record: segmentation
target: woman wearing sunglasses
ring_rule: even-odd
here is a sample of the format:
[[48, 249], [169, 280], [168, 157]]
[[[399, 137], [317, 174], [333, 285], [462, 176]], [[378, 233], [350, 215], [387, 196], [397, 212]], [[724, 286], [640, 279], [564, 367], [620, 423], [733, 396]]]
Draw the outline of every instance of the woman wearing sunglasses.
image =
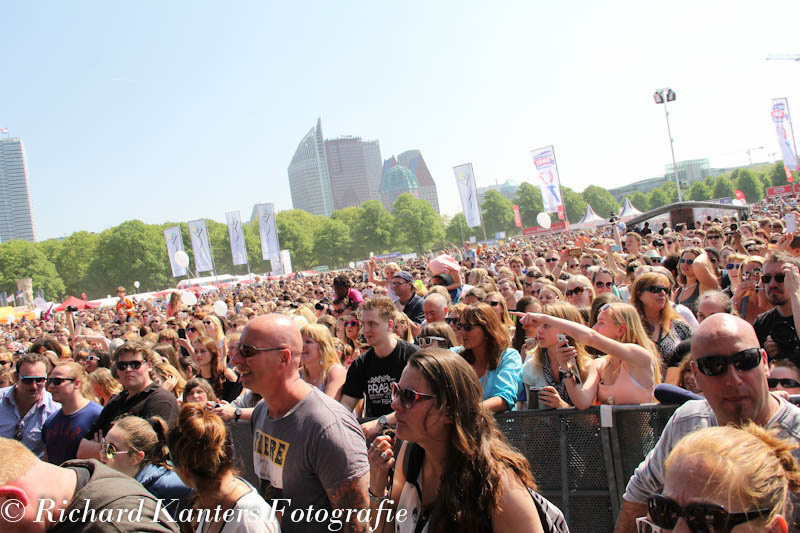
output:
[[335, 348], [333, 338], [325, 326], [318, 324], [307, 324], [301, 328], [303, 347], [300, 357], [301, 363], [301, 378], [329, 396], [339, 401], [342, 393], [342, 389], [348, 372], [340, 362], [339, 356]]
[[721, 252], [721, 264], [727, 274], [730, 284], [723, 290], [732, 298], [736, 290], [742, 281], [741, 274], [741, 265], [748, 256], [735, 252], [731, 252], [724, 257]]
[[638, 277], [631, 288], [631, 302], [636, 308], [642, 323], [650, 339], [654, 342], [661, 357], [662, 371], [667, 372], [669, 377], [666, 381], [672, 384], [676, 384], [678, 379], [677, 368], [680, 364], [682, 356], [676, 356], [676, 347], [682, 341], [691, 337], [691, 328], [672, 307], [669, 297], [672, 281], [666, 274], [658, 272], [646, 272]]
[[800, 486], [800, 468], [792, 452], [798, 446], [793, 441], [780, 439], [775, 430], [771, 431], [750, 423], [741, 428], [727, 426], [706, 428], [691, 433], [679, 441], [666, 460], [663, 493], [651, 496], [648, 501], [648, 521], [668, 531], [717, 532], [755, 532], [786, 533], [791, 525], [791, 498], [796, 497]]
[[[426, 348], [411, 356], [399, 380], [392, 388], [392, 405], [397, 417], [396, 437], [404, 441], [395, 460], [390, 436], [378, 436], [369, 449], [370, 471], [369, 491], [372, 509], [393, 507], [394, 511], [405, 510], [407, 518], [394, 524], [386, 521], [373, 525], [375, 531], [387, 532], [440, 531], [499, 531], [534, 532], [551, 531], [552, 520], [540, 521], [539, 509], [549, 518], [560, 515], [558, 510], [534, 492], [536, 485], [525, 457], [509, 446], [490, 413], [482, 407], [481, 383], [464, 360], [451, 352], [435, 348]], [[388, 483], [388, 472], [395, 467], [392, 483]]]
[[683, 250], [678, 267], [679, 277], [678, 275], [679, 289], [674, 297], [674, 302], [682, 304], [689, 308], [692, 312], [696, 313], [696, 302], [701, 293], [710, 290], [718, 290], [720, 285], [716, 267], [712, 263], [705, 251], [697, 247], [693, 247]]
[[224, 339], [225, 337], [225, 332], [220, 318], [215, 315], [207, 315], [202, 320], [204, 328], [202, 335], [214, 339], [217, 343], [221, 354], [223, 358], [226, 356]]
[[506, 306], [506, 301], [500, 292], [494, 291], [487, 294], [485, 301], [486, 304], [490, 306], [498, 317], [502, 324], [508, 328], [511, 335], [513, 335], [514, 327], [514, 323]]
[[101, 442], [100, 460], [108, 466], [135, 479], [156, 497], [162, 499], [165, 508], [175, 519], [179, 501], [193, 492], [181, 480], [168, 463], [169, 451], [166, 446], [166, 438], [167, 426], [163, 419], [156, 417], [145, 419], [134, 416], [126, 416], [116, 421]]
[[745, 258], [742, 262], [740, 268], [740, 275], [741, 281], [734, 292], [732, 300], [734, 308], [741, 317], [753, 325], [758, 315], [770, 309], [770, 305], [760, 284], [764, 260], [762, 256], [752, 255]]
[[349, 313], [342, 316], [344, 331], [344, 340], [352, 349], [352, 356], [355, 360], [362, 352], [364, 346], [359, 338], [361, 327], [360, 319], [356, 313]]
[[459, 353], [468, 361], [479, 378], [483, 389], [484, 406], [493, 412], [499, 412], [516, 409], [516, 402], [521, 380], [521, 359], [518, 351], [511, 347], [508, 330], [500, 321], [490, 306], [484, 303], [479, 303], [465, 308], [461, 314], [455, 329], [462, 345], [452, 349]]
[[89, 354], [84, 357], [80, 363], [84, 366], [86, 372], [90, 374], [99, 368], [110, 368], [111, 364], [110, 358], [107, 352], [100, 350], [92, 350]]
[[591, 281], [586, 276], [580, 275], [573, 275], [567, 282], [567, 287], [564, 293], [569, 303], [576, 307], [590, 306], [595, 294]]
[[445, 322], [432, 322], [423, 326], [417, 339], [417, 343], [421, 348], [436, 347], [448, 349], [457, 345], [458, 341], [453, 329]]

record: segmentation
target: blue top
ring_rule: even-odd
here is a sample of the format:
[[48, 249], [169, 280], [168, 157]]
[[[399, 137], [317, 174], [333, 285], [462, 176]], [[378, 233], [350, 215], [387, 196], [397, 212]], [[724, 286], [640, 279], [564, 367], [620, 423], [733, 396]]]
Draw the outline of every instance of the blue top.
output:
[[[480, 380], [483, 390], [483, 396], [484, 400], [494, 397], [499, 397], [505, 400], [508, 410], [516, 410], [516, 403], [521, 385], [522, 362], [520, 354], [516, 349], [509, 347], [502, 352], [497, 368], [493, 370], [488, 370]], [[464, 350], [462, 346], [452, 347], [451, 350], [459, 354]]]
[[51, 395], [47, 390], [42, 390], [41, 395], [37, 403], [32, 406], [22, 419], [19, 414], [14, 396], [15, 385], [0, 389], [0, 437], [14, 439], [19, 427], [21, 427], [22, 443], [42, 460], [45, 448], [41, 433], [43, 425], [49, 416], [61, 408], [61, 404], [53, 400]]
[[102, 410], [102, 406], [92, 400], [88, 404], [76, 412], [66, 416], [61, 409], [48, 417], [42, 429], [42, 439], [45, 444], [48, 462], [55, 464], [60, 464], [68, 460], [75, 459], [80, 442], [86, 436], [90, 441], [92, 437], [87, 434]]
[[194, 490], [185, 485], [176, 472], [160, 465], [149, 464], [142, 468], [134, 478], [140, 483], [152, 494], [163, 501], [163, 505], [173, 518], [177, 518], [177, 511], [179, 507], [179, 501]]

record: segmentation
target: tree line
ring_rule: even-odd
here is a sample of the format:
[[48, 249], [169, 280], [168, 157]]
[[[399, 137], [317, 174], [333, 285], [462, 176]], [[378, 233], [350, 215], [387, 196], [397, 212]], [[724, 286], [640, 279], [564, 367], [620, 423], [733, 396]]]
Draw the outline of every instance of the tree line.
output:
[[[294, 271], [326, 265], [333, 269], [376, 255], [394, 251], [419, 253], [460, 243], [473, 237], [481, 241], [485, 233], [490, 240], [500, 231], [510, 236], [520, 232], [514, 222], [513, 205], [518, 205], [523, 227], [536, 226], [536, 216], [544, 210], [540, 188], [524, 181], [518, 188], [512, 201], [492, 189], [486, 193], [481, 204], [483, 226], [468, 229], [463, 213], [448, 217], [438, 215], [427, 201], [405, 194], [399, 196], [389, 213], [379, 201], [368, 201], [359, 206], [335, 211], [331, 217], [317, 216], [298, 209], [279, 212], [276, 217], [281, 249], [289, 249]], [[0, 244], [0, 291], [14, 293], [17, 279], [32, 277], [34, 291], [42, 289], [47, 300], [62, 300], [65, 296], [85, 293], [90, 300], [113, 294], [119, 284], [133, 292], [132, 283], [139, 280], [141, 292], [175, 287], [179, 280], [172, 277], [163, 232], [168, 227], [180, 225], [184, 244], [193, 268], [194, 263], [187, 223], [146, 224], [138, 220], [131, 220], [98, 233], [77, 232], [62, 240], [52, 239], [36, 243], [13, 241]], [[766, 187], [787, 183], [781, 162], [758, 172], [741, 169], [693, 183], [683, 197], [689, 200], [705, 200], [734, 196], [734, 189], [742, 190], [751, 204], [763, 198]], [[561, 186], [565, 210], [570, 223], [582, 219], [588, 203], [602, 218], [620, 210], [619, 202], [604, 188], [592, 184], [580, 193]], [[224, 223], [206, 219], [217, 274], [247, 274], [247, 265], [233, 266], [228, 231]], [[630, 197], [634, 206], [643, 211], [678, 201], [675, 182], [669, 182], [648, 193], [637, 192]], [[262, 259], [258, 221], [254, 220], [243, 224], [251, 272], [258, 273], [271, 272], [270, 262]]]

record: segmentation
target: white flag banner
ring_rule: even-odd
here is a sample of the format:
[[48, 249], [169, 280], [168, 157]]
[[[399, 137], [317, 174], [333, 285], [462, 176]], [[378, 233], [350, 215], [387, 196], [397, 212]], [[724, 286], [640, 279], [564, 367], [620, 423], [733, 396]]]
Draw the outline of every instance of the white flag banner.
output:
[[292, 272], [292, 266], [290, 254], [290, 250], [281, 250], [280, 253], [282, 270], [284, 275], [291, 274]]
[[788, 102], [788, 98], [775, 98], [773, 102], [771, 115], [776, 127], [776, 131], [780, 147], [787, 176], [792, 172], [798, 172], [799, 168], [795, 148], [792, 125], [789, 113]]
[[560, 191], [560, 182], [557, 167], [555, 160], [553, 146], [549, 146], [544, 148], [531, 151], [542, 194], [544, 209], [545, 213], [563, 213], [563, 204]]
[[210, 244], [206, 224], [203, 218], [198, 220], [189, 221], [188, 224], [193, 250], [195, 262], [195, 268], [197, 272], [204, 271], [214, 271], [213, 265]]
[[468, 228], [477, 227], [481, 225], [480, 209], [479, 205], [475, 179], [471, 162], [467, 164], [456, 166], [454, 170], [463, 210]]
[[187, 269], [177, 264], [174, 259], [176, 251], [184, 251], [184, 245], [182, 239], [180, 226], [174, 226], [164, 230], [164, 234], [171, 268], [173, 277], [183, 276], [187, 275]]
[[242, 223], [239, 211], [226, 212], [226, 219], [228, 227], [233, 263], [233, 265], [248, 264], [248, 257]]
[[275, 218], [274, 207], [272, 203], [258, 205], [260, 235], [262, 250], [262, 259], [271, 261], [273, 271], [280, 269], [280, 251]]

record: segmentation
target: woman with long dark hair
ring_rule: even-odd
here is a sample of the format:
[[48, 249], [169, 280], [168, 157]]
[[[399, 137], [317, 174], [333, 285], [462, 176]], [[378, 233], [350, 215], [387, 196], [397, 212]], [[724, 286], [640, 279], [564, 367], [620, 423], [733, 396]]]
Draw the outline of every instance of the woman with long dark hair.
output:
[[242, 385], [236, 373], [231, 369], [225, 366], [219, 350], [217, 341], [209, 337], [200, 337], [193, 344], [194, 351], [192, 358], [199, 368], [201, 376], [210, 383], [218, 398], [230, 402], [237, 398], [242, 390]]
[[[395, 460], [390, 436], [378, 436], [368, 451], [371, 467], [369, 488], [373, 509], [392, 507], [397, 511], [405, 509], [407, 518], [402, 521], [374, 524], [376, 531], [413, 532], [497, 531], [536, 532], [551, 531], [559, 511], [533, 491], [536, 487], [527, 459], [507, 443], [491, 413], [483, 407], [481, 384], [464, 359], [453, 353], [439, 348], [425, 348], [411, 356], [398, 382], [392, 385], [392, 405], [397, 417], [396, 437], [404, 441]], [[395, 470], [391, 486], [388, 482], [388, 472], [394, 466]]]

